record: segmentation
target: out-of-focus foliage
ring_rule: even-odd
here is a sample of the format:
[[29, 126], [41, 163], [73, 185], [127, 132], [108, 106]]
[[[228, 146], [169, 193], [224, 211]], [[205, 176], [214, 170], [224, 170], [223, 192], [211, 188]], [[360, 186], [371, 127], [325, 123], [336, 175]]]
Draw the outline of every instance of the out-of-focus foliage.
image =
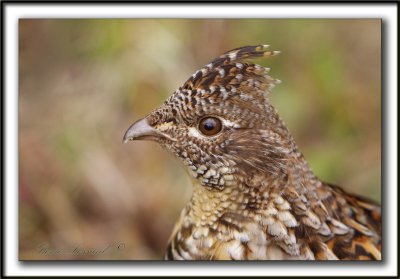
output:
[[377, 20], [179, 20], [19, 20], [19, 57], [19, 234], [20, 259], [160, 259], [175, 221], [191, 194], [190, 182], [179, 163], [155, 144], [150, 142], [135, 142], [123, 145], [122, 136], [131, 123], [154, 109], [198, 68], [223, 52], [240, 46], [256, 44], [270, 44], [272, 49], [283, 51], [280, 55], [259, 63], [272, 68], [271, 75], [284, 81], [271, 94], [272, 103], [276, 106], [315, 172], [322, 180], [341, 185], [347, 190], [379, 201], [381, 189], [381, 22]]

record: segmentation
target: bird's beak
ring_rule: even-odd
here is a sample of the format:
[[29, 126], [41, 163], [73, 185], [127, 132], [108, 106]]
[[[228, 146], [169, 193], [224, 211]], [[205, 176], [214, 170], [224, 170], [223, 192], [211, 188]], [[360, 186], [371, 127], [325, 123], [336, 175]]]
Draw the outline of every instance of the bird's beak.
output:
[[142, 140], [140, 139], [149, 140], [155, 140], [161, 136], [161, 133], [156, 129], [149, 125], [149, 124], [146, 118], [144, 118], [137, 121], [129, 127], [125, 134], [123, 138], [123, 142], [125, 143], [131, 140]]

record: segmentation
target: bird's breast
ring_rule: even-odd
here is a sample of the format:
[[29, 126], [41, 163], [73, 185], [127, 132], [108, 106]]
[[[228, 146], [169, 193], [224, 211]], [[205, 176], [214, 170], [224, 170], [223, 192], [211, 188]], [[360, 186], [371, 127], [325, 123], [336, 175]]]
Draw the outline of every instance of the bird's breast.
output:
[[269, 241], [264, 229], [260, 224], [254, 223], [248, 224], [244, 227], [240, 229], [230, 227], [225, 224], [219, 224], [215, 230], [207, 226], [197, 226], [187, 223], [178, 230], [172, 238], [168, 246], [165, 258], [169, 260], [299, 260], [306, 259], [304, 255], [293, 256], [286, 253], [278, 246], [274, 242]]

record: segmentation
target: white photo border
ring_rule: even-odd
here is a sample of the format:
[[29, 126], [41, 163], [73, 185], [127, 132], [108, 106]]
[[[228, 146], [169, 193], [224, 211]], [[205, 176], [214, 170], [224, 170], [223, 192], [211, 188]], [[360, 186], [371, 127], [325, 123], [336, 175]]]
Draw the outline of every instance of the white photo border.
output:
[[[43, 3], [34, 4], [9, 2], [3, 5], [3, 59], [3, 85], [5, 120], [5, 161], [3, 165], [5, 169], [5, 178], [3, 192], [4, 236], [3, 240], [4, 250], [3, 258], [4, 276], [130, 276], [134, 275], [173, 276], [195, 275], [200, 276], [356, 276], [398, 276], [398, 247], [397, 162], [397, 96], [398, 92], [397, 81], [397, 33], [397, 3], [367, 4], [356, 3], [348, 4], [339, 3], [319, 4], [270, 4], [266, 3], [238, 4], [149, 4], [122, 3], [114, 4]], [[55, 262], [46, 261], [34, 262], [22, 262], [18, 260], [18, 21], [22, 18], [381, 18], [383, 23], [382, 36], [382, 152], [382, 206], [384, 229], [382, 262], [273, 262], [230, 263], [224, 262], [199, 262], [183, 263], [150, 261], [127, 261], [105, 262], [83, 261]]]

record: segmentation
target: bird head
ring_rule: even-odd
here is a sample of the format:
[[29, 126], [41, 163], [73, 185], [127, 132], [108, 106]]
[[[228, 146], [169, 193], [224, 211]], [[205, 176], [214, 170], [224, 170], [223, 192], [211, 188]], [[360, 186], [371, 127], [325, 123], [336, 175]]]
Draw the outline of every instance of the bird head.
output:
[[291, 138], [273, 106], [269, 103], [268, 94], [273, 86], [281, 81], [268, 76], [269, 69], [255, 64], [246, 63], [249, 59], [272, 56], [280, 52], [267, 50], [268, 45], [259, 46], [248, 46], [231, 50], [223, 54], [196, 72], [158, 108], [144, 118], [137, 121], [127, 130], [124, 136], [124, 141], [143, 139], [155, 141], [173, 153], [182, 160], [191, 176], [199, 181], [201, 185], [212, 190], [220, 190], [240, 182], [250, 185], [265, 182], [265, 176], [278, 176], [285, 175], [285, 167], [288, 155], [291, 151]]

